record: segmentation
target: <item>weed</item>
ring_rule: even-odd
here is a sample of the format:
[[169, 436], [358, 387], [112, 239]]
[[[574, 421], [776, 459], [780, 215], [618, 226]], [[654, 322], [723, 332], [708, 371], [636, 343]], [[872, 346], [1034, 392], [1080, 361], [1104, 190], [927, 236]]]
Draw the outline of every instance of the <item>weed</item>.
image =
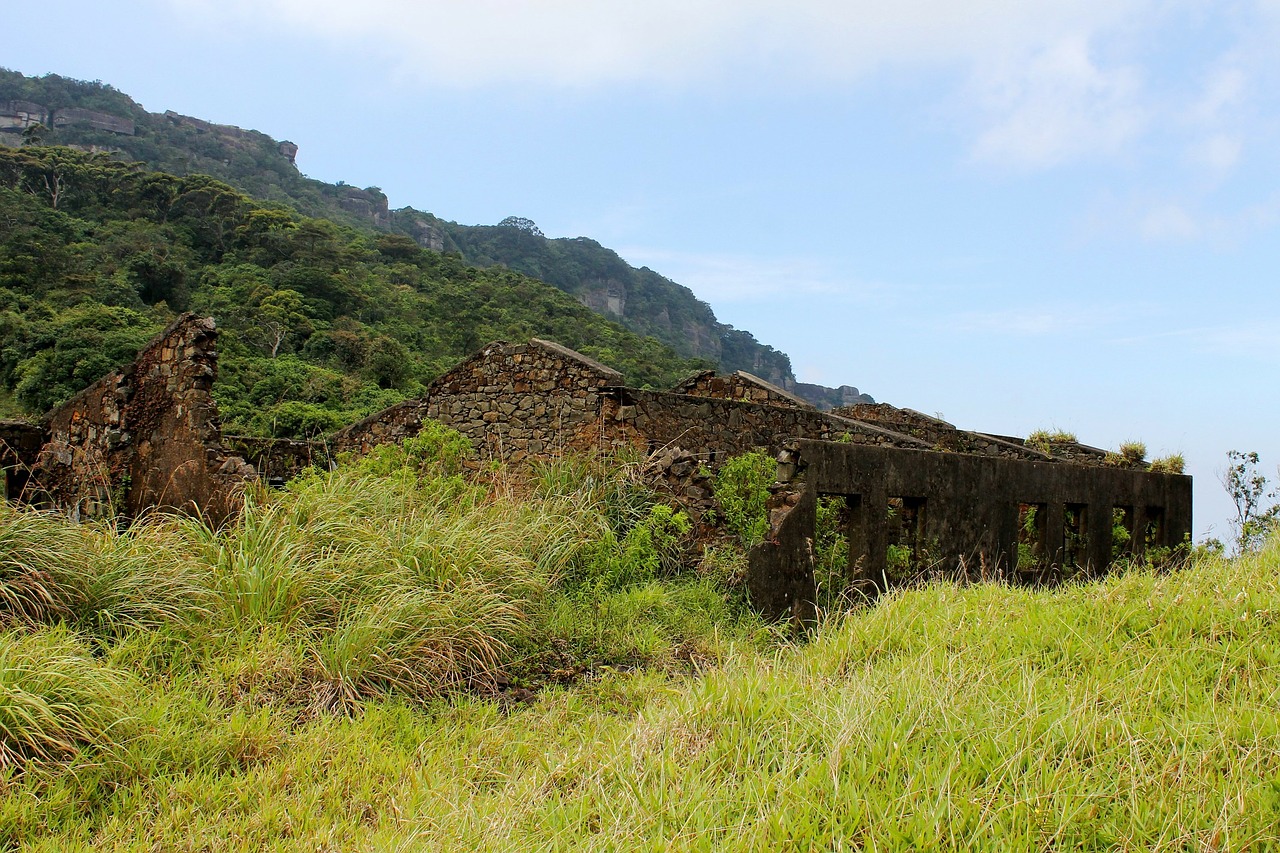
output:
[[774, 481], [777, 463], [766, 454], [757, 451], [731, 458], [722, 465], [713, 482], [713, 491], [719, 510], [719, 517], [725, 529], [735, 535], [744, 548], [762, 542], [769, 533], [769, 519], [767, 507], [768, 488]]
[[1074, 433], [1058, 430], [1037, 429], [1029, 434], [1025, 441], [1027, 445], [1048, 454], [1052, 452], [1053, 444], [1077, 443], [1077, 437]]
[[1126, 462], [1132, 465], [1139, 465], [1144, 463], [1147, 451], [1145, 443], [1138, 441], [1126, 441], [1121, 444], [1119, 450], [1120, 454]]
[[1185, 467], [1185, 457], [1181, 454], [1172, 454], [1154, 459], [1150, 464], [1150, 471], [1154, 473], [1177, 474], [1183, 474]]

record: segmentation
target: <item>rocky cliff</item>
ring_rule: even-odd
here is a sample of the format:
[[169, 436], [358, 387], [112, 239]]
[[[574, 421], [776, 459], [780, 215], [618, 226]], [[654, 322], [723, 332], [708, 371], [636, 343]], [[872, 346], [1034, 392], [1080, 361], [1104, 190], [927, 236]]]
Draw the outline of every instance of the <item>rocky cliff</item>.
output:
[[106, 152], [175, 174], [208, 173], [260, 199], [287, 203], [307, 215], [328, 218], [357, 228], [387, 230], [407, 235], [423, 247], [440, 252], [457, 252], [466, 262], [479, 266], [502, 266], [542, 280], [574, 296], [585, 306], [643, 335], [652, 336], [683, 356], [711, 360], [727, 372], [746, 370], [825, 409], [871, 400], [848, 385], [836, 389], [796, 382], [788, 355], [758, 341], [751, 333], [719, 322], [711, 308], [685, 287], [649, 269], [632, 267], [613, 251], [586, 237], [547, 239], [530, 220], [512, 217], [495, 226], [464, 226], [409, 207], [391, 212], [386, 195], [378, 187], [360, 188], [309, 179], [296, 169], [297, 144], [251, 130], [213, 123], [173, 112], [153, 113], [109, 85], [48, 75], [36, 79], [0, 68], [0, 144], [18, 145], [37, 123], [44, 142]]

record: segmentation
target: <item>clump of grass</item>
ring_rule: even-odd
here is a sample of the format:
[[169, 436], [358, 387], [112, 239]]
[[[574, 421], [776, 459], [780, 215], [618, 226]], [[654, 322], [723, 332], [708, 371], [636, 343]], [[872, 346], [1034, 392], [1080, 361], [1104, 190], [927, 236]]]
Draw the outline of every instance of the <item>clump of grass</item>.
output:
[[1057, 430], [1037, 429], [1028, 435], [1024, 443], [1049, 455], [1052, 451], [1053, 446], [1057, 444], [1074, 443], [1078, 441], [1076, 434], [1067, 431]]
[[0, 621], [35, 624], [69, 618], [85, 597], [85, 589], [90, 582], [91, 570], [83, 555], [88, 540], [85, 532], [50, 514], [15, 507], [0, 501]]
[[320, 639], [313, 652], [320, 679], [314, 694], [314, 707], [319, 711], [351, 713], [364, 701], [378, 695], [398, 694], [420, 700], [430, 698], [469, 680], [491, 675], [499, 666], [518, 631], [523, 614], [520, 604], [480, 581], [445, 591], [407, 588], [383, 593], [379, 600], [359, 609]]
[[1185, 457], [1181, 454], [1172, 454], [1154, 459], [1150, 464], [1150, 470], [1154, 473], [1179, 474], [1184, 473], [1185, 467]]
[[0, 633], [0, 776], [18, 769], [68, 760], [79, 751], [93, 746], [104, 752], [114, 749], [122, 726], [127, 719], [126, 680], [121, 674], [98, 661], [68, 630], [62, 628], [31, 633]]
[[27, 625], [48, 624], [61, 621], [96, 632], [121, 630], [129, 626], [153, 626], [180, 622], [197, 617], [206, 598], [204, 580], [189, 562], [174, 551], [169, 520], [153, 518], [120, 533], [111, 523], [72, 525], [54, 514], [0, 503], [0, 621]]
[[1121, 444], [1119, 450], [1121, 456], [1129, 463], [1135, 465], [1144, 463], [1147, 451], [1145, 443], [1138, 441], [1126, 441]]

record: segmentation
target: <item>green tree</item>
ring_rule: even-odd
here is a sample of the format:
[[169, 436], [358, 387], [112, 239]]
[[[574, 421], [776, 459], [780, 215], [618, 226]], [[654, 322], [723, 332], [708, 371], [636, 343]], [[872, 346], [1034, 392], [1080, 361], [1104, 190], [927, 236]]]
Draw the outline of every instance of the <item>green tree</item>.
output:
[[1234, 503], [1237, 515], [1231, 524], [1236, 535], [1237, 553], [1243, 554], [1258, 550], [1272, 531], [1280, 528], [1280, 503], [1266, 504], [1280, 497], [1280, 488], [1270, 488], [1268, 478], [1257, 470], [1260, 460], [1258, 453], [1232, 450], [1228, 452], [1229, 466], [1221, 476], [1222, 484]]

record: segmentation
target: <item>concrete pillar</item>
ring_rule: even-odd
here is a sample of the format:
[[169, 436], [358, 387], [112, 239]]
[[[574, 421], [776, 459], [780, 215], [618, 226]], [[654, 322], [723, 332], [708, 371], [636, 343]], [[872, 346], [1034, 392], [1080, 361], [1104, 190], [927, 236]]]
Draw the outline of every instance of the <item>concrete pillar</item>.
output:
[[1009, 502], [1000, 505], [998, 509], [999, 515], [995, 530], [996, 554], [987, 555], [996, 573], [1011, 577], [1017, 568], [1018, 544], [1019, 503]]
[[1110, 563], [1112, 544], [1112, 507], [1109, 500], [1095, 500], [1086, 507], [1086, 533], [1087, 539], [1085, 553], [1086, 570], [1092, 575], [1099, 576], [1105, 573]]
[[1133, 522], [1129, 550], [1134, 559], [1140, 559], [1145, 555], [1146, 545], [1146, 534], [1148, 522], [1147, 508], [1145, 503], [1140, 503], [1133, 508], [1132, 516]]

